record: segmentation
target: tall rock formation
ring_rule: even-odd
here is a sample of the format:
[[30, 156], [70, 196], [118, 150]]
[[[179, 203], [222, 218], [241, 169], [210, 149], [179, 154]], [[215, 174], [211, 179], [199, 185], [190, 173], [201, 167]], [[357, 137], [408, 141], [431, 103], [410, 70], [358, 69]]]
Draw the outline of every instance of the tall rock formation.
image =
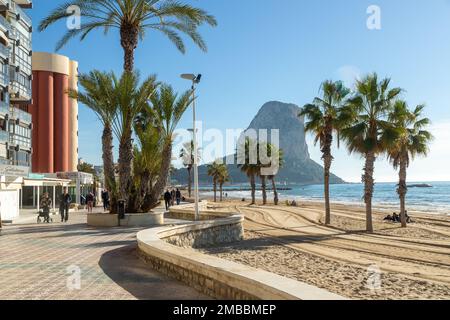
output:
[[[284, 103], [276, 101], [272, 101], [263, 105], [247, 129], [264, 129], [268, 130], [268, 135], [270, 140], [270, 129], [279, 129], [280, 146], [284, 154], [284, 165], [280, 170], [276, 179], [279, 183], [298, 184], [316, 184], [323, 183], [323, 167], [310, 159], [308, 148], [305, 137], [304, 124], [304, 119], [297, 116], [301, 110], [297, 105]], [[248, 179], [239, 169], [236, 165], [230, 165], [229, 170], [231, 177], [233, 183], [246, 183]], [[186, 183], [187, 179], [187, 175], [184, 169], [179, 169], [171, 177], [181, 183]], [[206, 165], [199, 168], [199, 178], [202, 183], [208, 183], [211, 179], [207, 175]], [[344, 181], [335, 175], [331, 175], [330, 180], [331, 183], [344, 183]]]

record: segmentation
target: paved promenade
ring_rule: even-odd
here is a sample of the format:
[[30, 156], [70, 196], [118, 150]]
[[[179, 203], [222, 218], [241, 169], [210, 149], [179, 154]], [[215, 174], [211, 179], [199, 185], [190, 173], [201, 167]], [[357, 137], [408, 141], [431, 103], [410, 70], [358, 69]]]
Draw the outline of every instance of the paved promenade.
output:
[[208, 299], [205, 296], [179, 282], [170, 279], [150, 269], [137, 258], [135, 237], [139, 229], [120, 228], [98, 229], [86, 227], [86, 214], [71, 214], [70, 221], [66, 224], [60, 223], [57, 215], [52, 224], [36, 224], [33, 216], [28, 219], [21, 219], [20, 224], [3, 226], [0, 236], [0, 299], [30, 299], [61, 300], [98, 299], [102, 300], [143, 299]]

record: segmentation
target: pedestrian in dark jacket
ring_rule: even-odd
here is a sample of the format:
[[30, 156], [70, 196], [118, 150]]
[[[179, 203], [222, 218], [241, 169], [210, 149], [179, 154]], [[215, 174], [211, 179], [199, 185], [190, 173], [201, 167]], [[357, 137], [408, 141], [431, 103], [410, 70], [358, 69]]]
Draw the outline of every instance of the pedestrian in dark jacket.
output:
[[181, 199], [181, 193], [179, 189], [177, 189], [176, 192], [176, 201], [177, 205], [180, 205]]
[[70, 194], [68, 192], [67, 187], [65, 187], [60, 197], [59, 209], [61, 217], [61, 222], [67, 222], [69, 217], [69, 208], [72, 201]]
[[172, 196], [170, 191], [168, 190], [167, 190], [164, 195], [165, 205], [166, 211], [169, 210], [170, 206], [171, 206]]
[[173, 206], [175, 204], [176, 198], [176, 193], [174, 189], [172, 189], [171, 194], [171, 205]]

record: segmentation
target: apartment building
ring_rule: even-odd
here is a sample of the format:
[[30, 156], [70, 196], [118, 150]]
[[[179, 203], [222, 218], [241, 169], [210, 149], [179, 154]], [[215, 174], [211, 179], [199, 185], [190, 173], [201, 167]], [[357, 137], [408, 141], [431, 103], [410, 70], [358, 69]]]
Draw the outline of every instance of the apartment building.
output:
[[32, 8], [32, 0], [0, 0], [0, 176], [26, 176], [30, 173], [32, 149], [32, 118], [27, 108], [32, 99], [32, 20], [27, 14], [26, 10]]

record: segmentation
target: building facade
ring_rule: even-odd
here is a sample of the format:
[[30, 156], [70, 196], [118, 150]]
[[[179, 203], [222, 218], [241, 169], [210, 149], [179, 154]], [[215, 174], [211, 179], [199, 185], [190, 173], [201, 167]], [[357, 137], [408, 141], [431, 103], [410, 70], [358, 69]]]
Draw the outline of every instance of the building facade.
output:
[[32, 0], [0, 0], [0, 175], [25, 176], [29, 175], [32, 159], [32, 116], [27, 110], [32, 98], [32, 21], [25, 11], [32, 7]]
[[33, 129], [32, 133], [33, 149], [32, 172], [37, 173], [77, 172], [78, 160], [78, 104], [76, 100], [69, 98], [67, 92], [68, 88], [77, 90], [78, 76], [78, 63], [64, 56], [50, 53], [34, 52], [32, 60], [33, 80], [32, 84], [33, 92], [33, 98], [29, 110], [32, 115]]

